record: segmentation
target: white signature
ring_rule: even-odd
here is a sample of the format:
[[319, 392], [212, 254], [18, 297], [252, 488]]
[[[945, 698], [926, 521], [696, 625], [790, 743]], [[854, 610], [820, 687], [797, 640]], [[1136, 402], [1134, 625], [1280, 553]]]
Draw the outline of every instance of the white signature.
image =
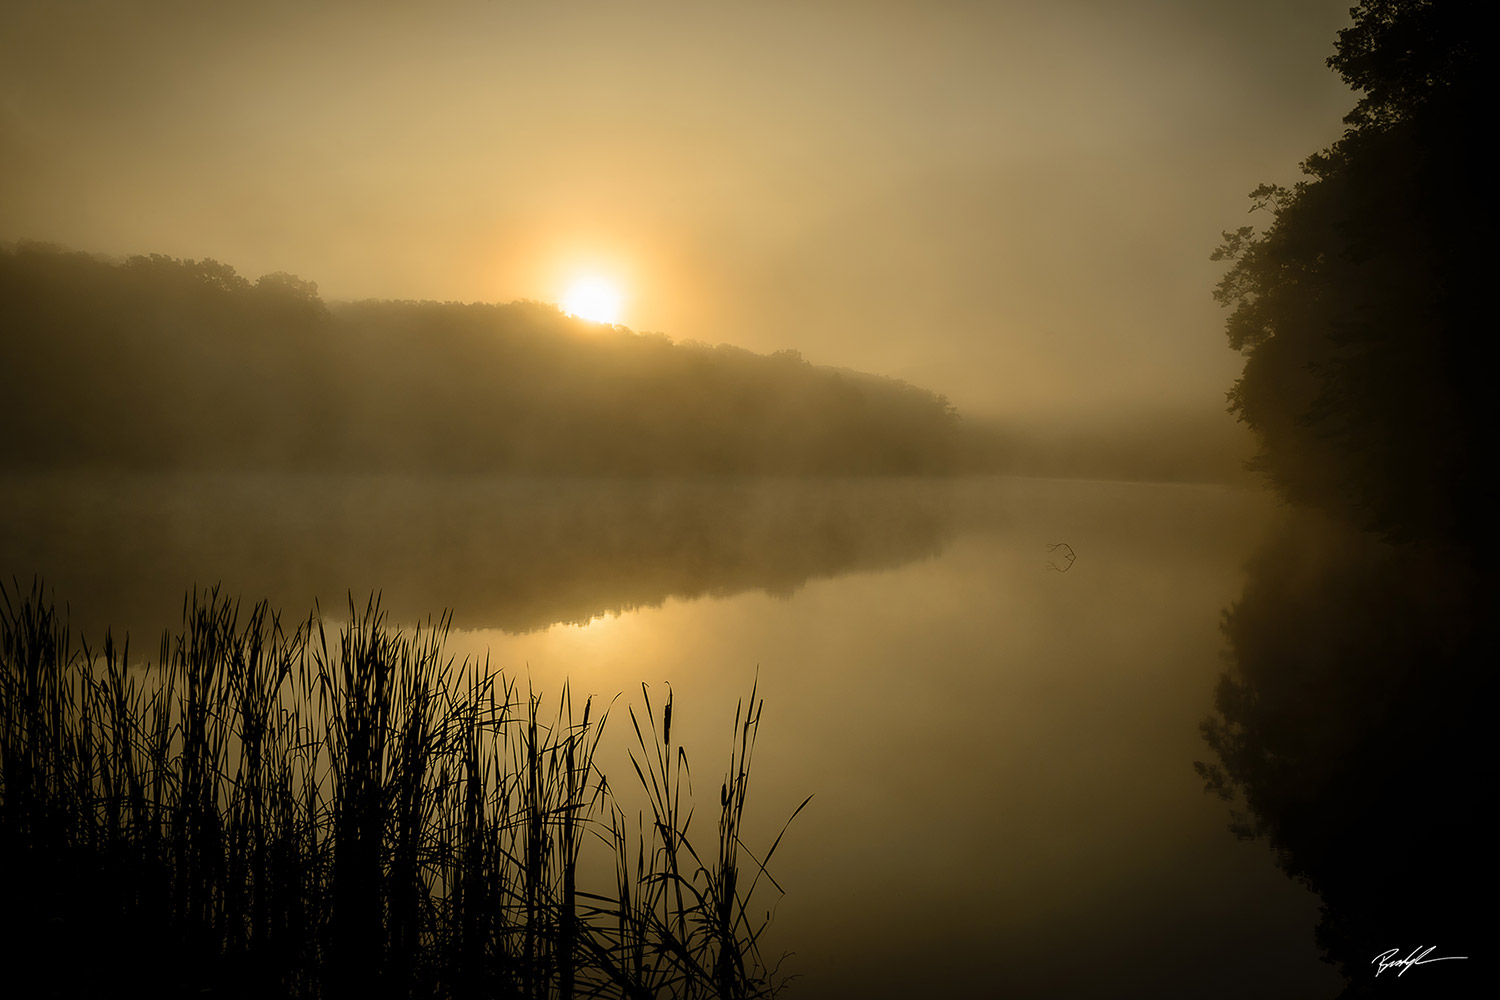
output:
[[1398, 976], [1404, 975], [1408, 968], [1440, 961], [1455, 960], [1465, 960], [1468, 956], [1446, 956], [1427, 958], [1437, 946], [1430, 946], [1423, 949], [1419, 945], [1405, 958], [1394, 958], [1400, 952], [1400, 948], [1393, 948], [1379, 954], [1371, 961], [1378, 965], [1376, 976], [1389, 969], [1399, 967]]

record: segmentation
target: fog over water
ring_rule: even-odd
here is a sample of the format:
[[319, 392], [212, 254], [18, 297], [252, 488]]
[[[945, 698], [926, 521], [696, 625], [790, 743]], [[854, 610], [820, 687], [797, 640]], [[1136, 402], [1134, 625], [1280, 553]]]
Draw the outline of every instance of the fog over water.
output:
[[[1497, 576], [1493, 194], [1491, 5], [1480, 0], [1113, 0], [648, 2], [495, 0], [225, 4], [19, 0], [0, 31], [0, 960], [0, 995], [41, 974], [82, 995], [524, 997], [764, 997], [787, 974], [791, 997], [1294, 998], [1478, 994], [1491, 976], [1494, 849]], [[591, 768], [591, 727], [543, 717], [566, 697], [610, 716]], [[693, 839], [669, 795], [680, 741], [691, 761]], [[749, 905], [742, 878], [804, 801]], [[443, 659], [406, 639], [437, 621], [450, 626]], [[127, 975], [145, 952], [173, 954], [154, 980]], [[730, 728], [760, 740], [748, 770]], [[735, 712], [763, 697], [759, 729]]]
[[[553, 699], [567, 680], [575, 695], [620, 696], [600, 760], [607, 774], [629, 774], [625, 709], [643, 683], [675, 692], [680, 737], [707, 786], [726, 752], [733, 707], [756, 679], [768, 706], [754, 768], [747, 845], [763, 851], [802, 797], [815, 796], [780, 846], [772, 872], [787, 891], [772, 931], [803, 996], [902, 996], [1012, 989], [1026, 996], [1117, 996], [1122, 976], [1160, 996], [1325, 996], [1332, 973], [1317, 962], [1309, 932], [1316, 901], [1277, 872], [1265, 849], [1228, 838], [1222, 804], [1204, 794], [1192, 770], [1223, 649], [1217, 616], [1242, 584], [1241, 565], [1275, 512], [1265, 496], [1218, 487], [1017, 479], [618, 483], [368, 477], [164, 477], [7, 479], [4, 548], [11, 567], [39, 565], [96, 644], [101, 623], [129, 624], [142, 655], [155, 657], [155, 629], [175, 621], [184, 578], [274, 600], [292, 618], [306, 613], [315, 595], [335, 620], [347, 614], [330, 596], [385, 581], [384, 604], [399, 623], [452, 607], [451, 655], [480, 659]], [[1061, 572], [1049, 544], [1068, 542], [1077, 559]]]

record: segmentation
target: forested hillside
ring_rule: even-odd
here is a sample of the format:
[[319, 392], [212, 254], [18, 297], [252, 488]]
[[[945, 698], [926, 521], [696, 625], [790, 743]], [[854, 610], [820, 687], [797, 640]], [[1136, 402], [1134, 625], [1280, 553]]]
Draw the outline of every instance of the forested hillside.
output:
[[810, 365], [792, 350], [765, 356], [725, 345], [709, 347], [574, 319], [551, 306], [526, 301], [507, 305], [373, 301], [342, 305], [323, 303], [314, 284], [283, 273], [249, 281], [224, 264], [151, 255], [119, 263], [44, 246], [24, 245], [0, 250], [0, 307], [6, 362], [0, 369], [0, 390], [11, 429], [2, 464], [9, 468], [230, 468], [552, 473], [590, 475], [943, 473], [972, 466], [975, 460], [954, 409], [942, 396], [892, 379]]

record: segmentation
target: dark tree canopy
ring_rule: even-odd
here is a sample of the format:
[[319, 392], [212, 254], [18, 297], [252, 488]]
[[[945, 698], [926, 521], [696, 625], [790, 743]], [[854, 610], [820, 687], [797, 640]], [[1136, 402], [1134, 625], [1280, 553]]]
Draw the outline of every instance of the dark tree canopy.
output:
[[1491, 4], [1469, 0], [1367, 0], [1351, 10], [1353, 25], [1339, 32], [1336, 52], [1327, 62], [1352, 88], [1365, 94], [1345, 121], [1354, 128], [1378, 127], [1409, 119], [1432, 100], [1466, 99], [1474, 94], [1489, 37]]
[[1493, 275], [1491, 182], [1479, 151], [1483, 107], [1477, 89], [1483, 7], [1479, 3], [1381, 0], [1356, 7], [1353, 26], [1341, 32], [1332, 65], [1364, 95], [1348, 118], [1344, 137], [1303, 164], [1307, 178], [1290, 188], [1266, 185], [1252, 192], [1253, 209], [1270, 214], [1269, 226], [1228, 232], [1214, 258], [1233, 262], [1214, 294], [1229, 309], [1229, 344], [1246, 355], [1245, 371], [1230, 394], [1231, 410], [1258, 432], [1263, 448], [1254, 463], [1284, 496], [1354, 520], [1392, 539], [1463, 537], [1483, 527], [1493, 496], [1484, 483], [1493, 454], [1488, 398], [1495, 356], [1486, 288]]
[[1321, 895], [1319, 943], [1351, 982], [1345, 996], [1370, 996], [1395, 978], [1389, 972], [1376, 983], [1378, 953], [1426, 947], [1471, 958], [1412, 969], [1399, 985], [1434, 995], [1471, 995], [1485, 975], [1485, 922], [1472, 916], [1493, 898], [1495, 867], [1485, 830], [1495, 796], [1495, 758], [1485, 739], [1494, 705], [1496, 579], [1494, 534], [1495, 325], [1488, 287], [1494, 279], [1492, 157], [1481, 149], [1491, 116], [1481, 79], [1492, 43], [1487, 5], [1467, 0], [1365, 0], [1329, 62], [1361, 95], [1342, 138], [1302, 164], [1306, 178], [1292, 187], [1261, 186], [1250, 197], [1270, 223], [1229, 232], [1214, 258], [1233, 262], [1214, 294], [1228, 308], [1228, 342], [1245, 356], [1244, 371], [1229, 394], [1230, 408], [1257, 432], [1262, 448], [1253, 463], [1294, 510], [1251, 564], [1246, 588], [1223, 622], [1234, 664], [1220, 681], [1215, 714], [1202, 727], [1218, 763], [1197, 765], [1209, 789], [1242, 803], [1237, 832], [1266, 837], [1285, 871]]

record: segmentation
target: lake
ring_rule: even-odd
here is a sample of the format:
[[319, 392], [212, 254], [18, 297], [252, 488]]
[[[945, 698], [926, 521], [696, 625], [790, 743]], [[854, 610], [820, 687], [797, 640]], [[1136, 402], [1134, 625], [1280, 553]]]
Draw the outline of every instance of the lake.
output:
[[707, 827], [728, 751], [736, 703], [756, 684], [766, 706], [752, 771], [746, 843], [759, 853], [807, 794], [814, 799], [791, 826], [770, 867], [786, 894], [777, 904], [770, 951], [791, 951], [792, 997], [1177, 997], [1328, 997], [1340, 986], [1313, 946], [1318, 901], [1279, 872], [1264, 844], [1235, 841], [1224, 803], [1205, 795], [1191, 764], [1209, 755], [1198, 733], [1224, 663], [1220, 616], [1243, 587], [1243, 565], [1276, 514], [1268, 495], [1211, 486], [1016, 479], [681, 482], [267, 476], [18, 476], [0, 480], [0, 571], [25, 583], [39, 571], [95, 646], [106, 624], [131, 633], [133, 650], [153, 657], [161, 628], [178, 623], [185, 588], [215, 584], [248, 600], [267, 597], [291, 619], [318, 605], [335, 621], [377, 589], [393, 621], [409, 624], [451, 608], [450, 654], [481, 659], [554, 699], [563, 685], [614, 703], [601, 759], [615, 786], [629, 780], [627, 707], [672, 691]]

